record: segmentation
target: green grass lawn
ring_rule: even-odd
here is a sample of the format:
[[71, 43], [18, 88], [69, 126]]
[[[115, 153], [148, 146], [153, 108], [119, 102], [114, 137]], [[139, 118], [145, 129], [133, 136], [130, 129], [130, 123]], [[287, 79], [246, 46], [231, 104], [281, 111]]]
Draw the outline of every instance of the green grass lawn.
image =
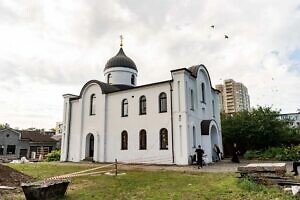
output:
[[[91, 176], [72, 178], [72, 182], [67, 192], [65, 199], [110, 199], [174, 199], [191, 199], [224, 200], [222, 199], [235, 200], [240, 199], [245, 200], [249, 199], [253, 200], [266, 199], [287, 200], [296, 198], [284, 193], [278, 187], [267, 187], [259, 185], [247, 180], [241, 181], [236, 178], [237, 174], [231, 173], [199, 173], [166, 171], [146, 171], [135, 170], [131, 171], [125, 171], [126, 175], [114, 176], [103, 175], [97, 176]], [[38, 163], [36, 164], [10, 164], [8, 165], [24, 173], [40, 179], [53, 176], [86, 169], [90, 167], [77, 165], [56, 165], [45, 163]]]

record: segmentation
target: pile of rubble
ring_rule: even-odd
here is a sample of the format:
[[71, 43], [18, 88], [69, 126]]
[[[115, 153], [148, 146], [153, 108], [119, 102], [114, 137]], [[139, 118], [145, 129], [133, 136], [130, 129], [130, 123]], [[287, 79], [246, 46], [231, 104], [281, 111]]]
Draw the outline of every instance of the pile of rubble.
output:
[[284, 190], [287, 191], [291, 190], [292, 191], [294, 195], [300, 195], [300, 181], [291, 177], [287, 176], [286, 175], [287, 170], [286, 165], [286, 163], [253, 163], [245, 166], [242, 166], [238, 167], [238, 171], [241, 175], [241, 177], [249, 177], [258, 182], [263, 184], [270, 185], [278, 185], [284, 187]]

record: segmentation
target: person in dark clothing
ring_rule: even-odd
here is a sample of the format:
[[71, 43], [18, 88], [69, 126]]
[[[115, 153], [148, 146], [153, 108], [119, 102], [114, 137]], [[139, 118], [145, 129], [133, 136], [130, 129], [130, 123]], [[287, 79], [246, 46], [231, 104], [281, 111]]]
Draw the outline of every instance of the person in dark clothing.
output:
[[202, 169], [203, 165], [203, 161], [202, 163], [203, 160], [203, 157], [204, 151], [199, 144], [198, 147], [195, 151], [197, 155], [197, 159], [198, 169], [201, 167]]
[[290, 172], [294, 172], [294, 176], [297, 176], [298, 174], [298, 169], [297, 169], [299, 165], [300, 167], [300, 159], [299, 161], [300, 157], [300, 150], [298, 153], [298, 160], [294, 161], [293, 162], [293, 170]]
[[298, 171], [297, 167], [300, 166], [300, 161], [294, 161], [293, 164], [293, 168], [292, 172], [294, 172], [294, 176], [297, 176], [298, 175]]
[[239, 153], [240, 155], [239, 149], [238, 151], [237, 146], [235, 142], [233, 145], [232, 157], [233, 156], [231, 161], [237, 163], [239, 163], [240, 162], [238, 156]]
[[217, 156], [217, 161], [220, 161], [221, 159], [221, 152], [219, 147], [215, 144], [214, 145], [214, 150]]

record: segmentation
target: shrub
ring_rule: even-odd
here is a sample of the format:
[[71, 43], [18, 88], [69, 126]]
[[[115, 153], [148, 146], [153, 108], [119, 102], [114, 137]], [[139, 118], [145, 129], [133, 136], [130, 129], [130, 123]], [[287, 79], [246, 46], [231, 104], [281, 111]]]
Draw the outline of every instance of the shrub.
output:
[[284, 161], [291, 161], [295, 160], [299, 158], [300, 145], [296, 146], [288, 147], [272, 147], [265, 150], [251, 150], [247, 151], [244, 155], [244, 158], [249, 159], [258, 159], [263, 160], [272, 159]]
[[54, 161], [59, 161], [60, 159], [60, 154], [61, 154], [60, 150], [54, 150], [50, 153], [49, 153], [46, 155], [47, 159], [45, 159], [49, 162]]

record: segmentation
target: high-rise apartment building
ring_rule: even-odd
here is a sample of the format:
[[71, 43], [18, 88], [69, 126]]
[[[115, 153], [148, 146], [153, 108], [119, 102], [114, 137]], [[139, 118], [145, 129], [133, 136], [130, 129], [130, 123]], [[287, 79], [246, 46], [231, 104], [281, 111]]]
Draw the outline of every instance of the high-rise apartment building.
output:
[[248, 90], [242, 83], [236, 82], [232, 79], [226, 79], [228, 80], [224, 80], [224, 84], [222, 84], [216, 85], [216, 89], [217, 89], [221, 92], [220, 95], [220, 104], [221, 112], [230, 113], [234, 113], [243, 110], [249, 110], [250, 108], [250, 101], [248, 93]]

